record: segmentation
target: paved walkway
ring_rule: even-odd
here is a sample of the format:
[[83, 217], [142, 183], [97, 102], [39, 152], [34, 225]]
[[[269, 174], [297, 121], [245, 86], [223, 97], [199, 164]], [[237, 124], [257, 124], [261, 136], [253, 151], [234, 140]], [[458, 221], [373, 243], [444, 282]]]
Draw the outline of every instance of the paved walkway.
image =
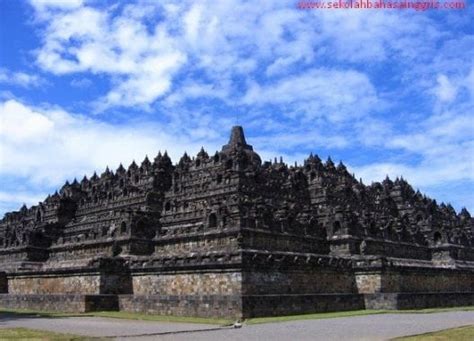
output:
[[30, 316], [9, 315], [3, 316], [0, 313], [0, 328], [9, 328], [20, 327], [64, 333], [68, 333], [86, 336], [106, 337], [127, 336], [154, 335], [165, 335], [169, 333], [183, 333], [189, 331], [202, 331], [220, 329], [221, 327], [217, 325], [212, 325], [188, 323], [175, 323], [144, 321], [121, 319], [94, 317], [60, 317], [46, 318]]
[[270, 340], [274, 341], [283, 340], [385, 340], [396, 337], [416, 334], [467, 325], [474, 325], [474, 311], [461, 311], [427, 314], [386, 314], [316, 320], [296, 321], [244, 326], [240, 329], [226, 328], [211, 325], [141, 321], [87, 317], [47, 318], [9, 316], [0, 316], [0, 328], [21, 327], [71, 333], [88, 336], [107, 336], [126, 341], [136, 340], [140, 341], [153, 340], [239, 340]]

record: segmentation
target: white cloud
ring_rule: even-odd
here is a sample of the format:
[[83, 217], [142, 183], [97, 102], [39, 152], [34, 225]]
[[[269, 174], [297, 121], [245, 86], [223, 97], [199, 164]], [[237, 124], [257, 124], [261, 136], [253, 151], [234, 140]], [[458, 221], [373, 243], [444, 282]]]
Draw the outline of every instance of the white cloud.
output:
[[22, 72], [12, 72], [6, 69], [0, 68], [0, 83], [15, 85], [23, 87], [32, 87], [40, 85], [43, 81], [39, 76]]
[[41, 201], [45, 199], [45, 195], [36, 195], [30, 192], [18, 192], [12, 193], [0, 191], [0, 212], [4, 210], [1, 209], [9, 207], [14, 210], [18, 210], [20, 205], [23, 203], [29, 206], [37, 204]]
[[30, 0], [31, 5], [34, 7], [37, 14], [37, 17], [43, 20], [52, 18], [51, 16], [59, 11], [75, 9], [80, 7], [84, 4], [84, 0]]
[[[416, 56], [423, 59], [433, 57], [423, 55], [427, 50], [431, 50], [433, 42], [440, 38], [442, 34], [437, 28], [435, 22], [428, 16], [420, 16], [414, 13], [391, 11], [366, 11], [341, 10], [337, 11], [317, 11], [313, 14], [320, 18], [324, 37], [324, 44], [328, 45], [330, 52], [341, 61], [350, 61], [360, 63], [372, 63], [390, 60], [409, 64], [413, 63], [412, 58]], [[423, 34], [423, 42], [415, 38]]]
[[253, 84], [243, 99], [244, 103], [249, 105], [278, 104], [282, 105], [287, 104], [289, 113], [296, 111], [308, 120], [323, 116], [333, 123], [363, 116], [369, 112], [379, 104], [375, 89], [365, 74], [352, 70], [340, 70], [312, 69], [299, 75], [287, 77], [280, 81], [263, 87], [257, 84]]
[[[293, 161], [302, 161], [304, 158], [298, 158], [297, 155], [303, 155], [302, 153], [291, 153], [287, 150], [295, 149], [297, 150], [301, 148], [314, 151], [321, 147], [333, 149], [339, 149], [349, 146], [349, 141], [344, 136], [327, 134], [316, 129], [307, 130], [295, 129], [295, 130], [263, 137], [257, 137], [253, 140], [255, 145], [262, 146], [262, 149], [258, 148], [258, 152], [262, 151], [263, 154], [271, 157], [282, 154], [288, 156]], [[307, 157], [308, 155], [303, 156]]]
[[[439, 156], [438, 160], [431, 157], [424, 159], [421, 163], [417, 164], [383, 162], [351, 167], [358, 177], [362, 177], [366, 182], [375, 181], [381, 181], [387, 174], [393, 179], [401, 176], [409, 181], [413, 186], [427, 188], [452, 182], [463, 181], [474, 181], [474, 163], [465, 155], [450, 154], [446, 156]], [[474, 153], [474, 142], [463, 144], [463, 151], [466, 153]], [[450, 150], [447, 152], [452, 152], [455, 150]]]
[[174, 73], [182, 62], [187, 58], [178, 52], [170, 53], [148, 58], [142, 61], [141, 65], [137, 65], [137, 72], [118, 84], [115, 88], [108, 93], [104, 100], [106, 106], [115, 105], [129, 105], [150, 104], [158, 97], [168, 92], [171, 86], [171, 78], [170, 74]]
[[209, 139], [204, 138], [192, 140], [176, 137], [173, 131], [165, 130], [157, 124], [147, 122], [123, 126], [106, 123], [79, 115], [73, 115], [59, 108], [35, 108], [15, 100], [9, 100], [0, 103], [0, 160], [0, 177], [27, 178], [31, 186], [60, 186], [62, 181], [87, 174], [91, 175], [94, 170], [101, 171], [108, 165], [116, 168], [121, 161], [126, 165], [134, 159], [140, 162], [147, 153], [150, 158], [155, 156], [159, 149], [166, 150], [176, 160], [186, 148], [190, 152], [197, 152], [201, 144], [209, 146]]
[[234, 104], [234, 102], [230, 100], [229, 89], [225, 87], [218, 87], [210, 83], [203, 83], [198, 81], [194, 82], [185, 83], [178, 89], [172, 93], [163, 100], [163, 104], [164, 104], [170, 107], [174, 107], [178, 104], [180, 104], [190, 99], [205, 98], [218, 98], [230, 104]]
[[465, 87], [469, 92], [471, 97], [474, 98], [474, 65], [472, 65], [470, 69], [469, 73], [464, 80], [463, 84]]
[[67, 9], [80, 7], [84, 2], [84, 0], [31, 0], [32, 5], [36, 7], [37, 9], [41, 9], [49, 7]]
[[98, 103], [104, 108], [111, 106], [129, 106], [150, 104], [170, 90], [172, 76], [186, 60], [186, 54], [179, 50], [164, 26], [156, 25], [151, 34], [140, 20], [132, 17], [111, 17], [110, 13], [89, 7], [74, 7], [73, 9], [53, 13], [48, 17], [46, 29], [44, 35], [44, 43], [37, 55], [37, 61], [43, 69], [59, 75], [68, 73], [87, 72], [106, 74], [113, 77], [115, 86]]
[[[318, 58], [363, 63], [384, 60], [391, 57], [402, 63], [405, 58], [425, 51], [439, 35], [429, 19], [416, 16], [380, 11], [373, 13], [346, 11], [298, 11], [293, 4], [266, 1], [255, 4], [251, 2], [231, 1], [220, 2], [212, 1], [195, 2], [191, 1], [164, 1], [159, 3], [143, 3], [109, 7], [94, 8], [90, 5], [78, 2], [71, 6], [53, 10], [49, 6], [33, 3], [36, 9], [50, 14], [39, 18], [45, 26], [42, 45], [37, 56], [37, 61], [42, 68], [57, 74], [80, 72], [89, 72], [109, 75], [112, 80], [112, 89], [100, 101], [103, 107], [149, 105], [171, 92], [180, 91], [174, 85], [181, 80], [185, 83], [200, 82], [204, 77], [217, 88], [224, 88], [225, 92], [234, 98], [245, 93], [241, 88], [236, 92], [242, 80], [257, 82], [256, 78], [265, 78], [283, 84], [287, 74], [296, 68], [300, 69], [313, 68]], [[348, 101], [350, 94], [341, 94], [345, 90], [340, 83], [336, 90], [339, 94], [334, 100]], [[425, 44], [419, 44], [415, 38], [423, 32]]]
[[[474, 117], [470, 112], [456, 111], [445, 111], [438, 114], [434, 114], [415, 128], [416, 130], [404, 134], [395, 132], [384, 133], [385, 139], [378, 144], [388, 150], [398, 150], [406, 154], [409, 159], [405, 162], [401, 161], [395, 162], [386, 161], [368, 164], [354, 168], [359, 176], [371, 181], [380, 180], [387, 174], [392, 177], [403, 176], [416, 186], [421, 187], [437, 186], [443, 184], [460, 181], [474, 181]], [[419, 160], [414, 162], [410, 159], [414, 157]]]
[[457, 92], [457, 88], [450, 80], [446, 75], [439, 75], [437, 78], [437, 85], [435, 89], [434, 88], [434, 92], [438, 99], [442, 102], [450, 102], [454, 100], [456, 96]]
[[1, 104], [0, 107], [1, 116], [0, 135], [2, 142], [15, 144], [28, 143], [33, 143], [37, 140], [42, 139], [48, 136], [54, 127], [54, 123], [50, 118], [35, 112], [33, 112], [26, 107], [15, 101], [10, 100]]

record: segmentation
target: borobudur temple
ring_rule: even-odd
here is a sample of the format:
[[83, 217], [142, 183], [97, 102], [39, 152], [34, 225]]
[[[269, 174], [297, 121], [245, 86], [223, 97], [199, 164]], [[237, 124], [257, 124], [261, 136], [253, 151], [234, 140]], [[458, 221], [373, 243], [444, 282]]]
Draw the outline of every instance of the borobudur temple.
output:
[[202, 149], [193, 159], [186, 154], [174, 165], [166, 153], [159, 153], [152, 161], [147, 158], [138, 166], [134, 161], [126, 170], [122, 165], [114, 172], [107, 168], [102, 174], [69, 183], [37, 205], [6, 214], [0, 224], [0, 308], [76, 312], [115, 310], [169, 315], [237, 318], [358, 309], [401, 309], [474, 305], [474, 220], [465, 208], [458, 214], [450, 205], [440, 204], [415, 190], [402, 178], [365, 185], [350, 174], [342, 163], [335, 165], [329, 158], [325, 163], [312, 153], [301, 165], [289, 166], [281, 161], [262, 162], [258, 154], [246, 142], [242, 128], [237, 126], [232, 129], [230, 141], [212, 156]]

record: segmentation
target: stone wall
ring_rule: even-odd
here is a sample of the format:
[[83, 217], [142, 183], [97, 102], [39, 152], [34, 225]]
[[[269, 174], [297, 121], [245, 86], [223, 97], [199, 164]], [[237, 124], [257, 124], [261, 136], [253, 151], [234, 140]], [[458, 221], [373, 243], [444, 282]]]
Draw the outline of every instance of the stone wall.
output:
[[441, 293], [432, 293], [426, 292], [424, 293], [382, 293], [368, 294], [364, 295], [365, 305], [365, 309], [388, 309], [392, 310], [399, 309], [417, 309], [437, 307], [474, 306], [474, 293], [470, 292], [465, 292], [461, 293], [457, 292]]
[[440, 245], [432, 248], [432, 258], [434, 262], [442, 262], [447, 259], [460, 259], [470, 261], [474, 261], [474, 248], [457, 245]]
[[309, 252], [321, 254], [329, 254], [329, 247], [327, 242], [325, 239], [313, 237], [308, 235], [286, 234], [276, 232], [278, 231], [254, 230], [244, 229], [243, 234], [245, 243], [244, 247], [255, 250], [289, 251], [302, 252]]
[[356, 281], [359, 293], [369, 294], [380, 292], [393, 293], [398, 292], [402, 293], [431, 292], [472, 292], [473, 288], [473, 278], [474, 274], [470, 271], [465, 271], [450, 269], [428, 268], [430, 269], [391, 269], [376, 271], [368, 271], [356, 273]]
[[120, 273], [101, 273], [100, 280], [100, 294], [129, 294], [133, 292], [133, 285], [131, 276], [128, 270]]
[[133, 295], [118, 295], [119, 310], [131, 312], [138, 312], [163, 315], [217, 317], [238, 318], [242, 316], [241, 298], [242, 276], [240, 271], [234, 270], [210, 270], [204, 271], [195, 270], [187, 272], [183, 271], [166, 272], [162, 271], [143, 273], [136, 272], [132, 273]]
[[3, 266], [3, 264], [8, 264], [9, 262], [22, 261], [28, 257], [28, 253], [25, 248], [23, 248], [16, 250], [12, 249], [6, 250], [0, 250], [0, 262]]
[[22, 309], [42, 311], [75, 312], [104, 311], [107, 310], [118, 310], [118, 306], [117, 297], [113, 295], [91, 295], [69, 294], [50, 294], [46, 295], [42, 294], [27, 295], [21, 294], [0, 294], [0, 308], [5, 309]]
[[242, 275], [242, 300], [244, 317], [273, 316], [345, 310], [356, 310], [364, 308], [363, 296], [358, 294], [354, 277], [350, 270], [342, 271], [332, 267], [313, 269], [303, 268], [294, 265], [294, 269], [273, 269], [244, 271]]
[[238, 238], [239, 230], [231, 230], [223, 232], [224, 231], [207, 232], [206, 234], [182, 235], [174, 236], [163, 238], [156, 242], [155, 251], [154, 255], [163, 256], [186, 255], [195, 252], [201, 252], [204, 250], [207, 252], [223, 251], [224, 250], [227, 252], [238, 249]]
[[129, 271], [120, 271], [108, 272], [104, 271], [84, 273], [77, 271], [72, 272], [70, 271], [52, 273], [46, 271], [27, 274], [10, 274], [8, 281], [9, 292], [13, 294], [86, 294], [90, 295], [95, 294], [130, 294], [133, 290], [131, 277]]
[[474, 274], [472, 271], [463, 271], [435, 269], [433, 269], [426, 271], [400, 271], [398, 274], [394, 275], [393, 286], [388, 288], [393, 292], [399, 292], [403, 293], [408, 292], [472, 292], [474, 286], [474, 282], [473, 278]]
[[136, 295], [194, 295], [198, 296], [215, 295], [236, 295], [240, 293], [242, 276], [240, 272], [234, 271], [228, 272], [220, 271], [214, 272], [199, 272], [177, 273], [155, 273], [133, 274], [132, 283], [133, 281], [133, 293]]
[[400, 242], [396, 242], [388, 240], [365, 239], [365, 244], [364, 255], [382, 255], [394, 257], [417, 259], [423, 259], [427, 260], [431, 259], [431, 251], [429, 247]]
[[113, 252], [112, 250], [113, 246], [113, 241], [103, 241], [97, 242], [93, 241], [83, 242], [83, 243], [74, 245], [72, 244], [68, 244], [56, 246], [51, 247], [50, 255], [49, 260], [51, 262], [58, 261], [62, 262], [68, 260], [89, 259], [100, 255], [107, 256], [111, 256]]
[[359, 293], [363, 294], [367, 294], [381, 292], [383, 291], [383, 283], [384, 277], [380, 271], [376, 271], [372, 272], [364, 271], [365, 272], [356, 273], [355, 277], [358, 290]]
[[5, 249], [0, 249], [0, 264], [2, 264], [2, 270], [6, 271], [11, 269], [15, 269], [21, 266], [22, 263], [29, 262], [34, 262], [38, 261], [41, 262], [47, 259], [48, 255], [48, 250], [40, 248], [34, 247], [19, 247], [15, 248]]
[[216, 318], [233, 318], [237, 319], [242, 317], [242, 300], [241, 296], [237, 294], [233, 295], [163, 295], [118, 295], [120, 311], [134, 312], [163, 315], [182, 316], [194, 316]]
[[101, 276], [97, 273], [93, 273], [89, 274], [74, 274], [68, 275], [64, 274], [53, 276], [44, 275], [44, 274], [20, 276], [10, 276], [8, 281], [10, 294], [20, 294], [24, 295], [41, 294], [100, 294], [101, 282]]
[[319, 269], [316, 271], [294, 270], [274, 271], [247, 271], [243, 272], [243, 286], [242, 290], [244, 295], [255, 295], [270, 294], [274, 295], [301, 294], [332, 293], [358, 293], [353, 275], [349, 272], [345, 272], [328, 269]]
[[364, 309], [364, 299], [363, 295], [355, 294], [340, 294], [327, 294], [287, 295], [251, 295], [242, 297], [243, 313], [243, 318], [285, 315], [336, 311], [355, 310]]

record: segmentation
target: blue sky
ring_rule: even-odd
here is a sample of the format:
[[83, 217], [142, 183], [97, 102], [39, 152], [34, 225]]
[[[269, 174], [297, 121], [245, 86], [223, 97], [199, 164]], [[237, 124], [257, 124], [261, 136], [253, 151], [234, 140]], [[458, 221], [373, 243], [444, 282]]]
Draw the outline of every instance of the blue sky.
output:
[[367, 183], [401, 175], [423, 192], [441, 202], [449, 202], [458, 210], [464, 206], [474, 212], [474, 11], [472, 6], [464, 10], [415, 11], [411, 10], [298, 10], [295, 1], [147, 1], [125, 2], [72, 0], [68, 1], [39, 0], [23, 1], [0, 0], [0, 213], [37, 203], [68, 180], [103, 171], [107, 165], [113, 168], [167, 150], [176, 163], [185, 150], [194, 156], [203, 145], [211, 154], [225, 143], [231, 126], [237, 123], [244, 126], [248, 140], [265, 160], [281, 155], [287, 163], [302, 162], [312, 151], [324, 159], [329, 155], [336, 161], [343, 160], [350, 170]]

